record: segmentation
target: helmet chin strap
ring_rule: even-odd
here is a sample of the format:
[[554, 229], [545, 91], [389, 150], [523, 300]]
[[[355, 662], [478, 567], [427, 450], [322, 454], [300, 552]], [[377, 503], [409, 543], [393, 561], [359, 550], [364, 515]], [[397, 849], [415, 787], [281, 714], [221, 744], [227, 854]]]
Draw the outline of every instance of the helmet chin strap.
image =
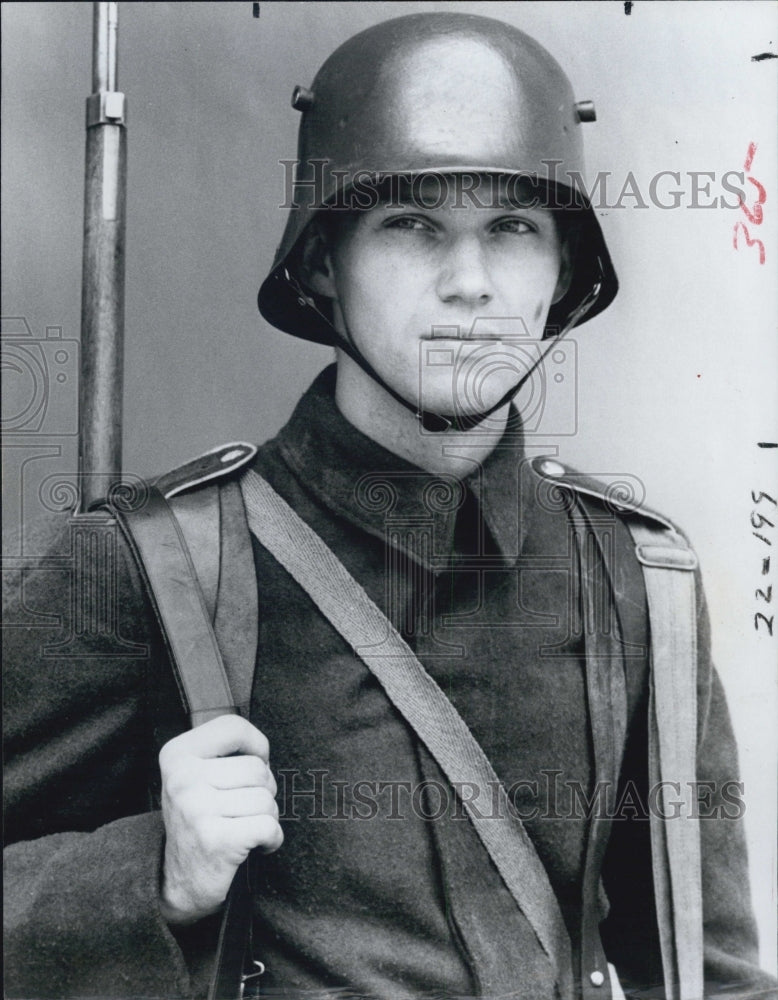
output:
[[314, 299], [285, 268], [283, 274], [297, 296], [300, 305], [313, 309], [329, 326], [333, 332], [333, 345], [341, 349], [372, 379], [403, 407], [414, 414], [425, 431], [436, 433], [450, 430], [465, 431], [473, 429], [512, 400], [530, 375], [545, 358], [556, 342], [569, 332], [593, 306], [600, 294], [602, 281], [598, 280], [587, 295], [569, 317], [563, 329], [550, 338], [549, 346], [535, 365], [492, 406], [486, 410], [473, 414], [446, 415], [420, 409], [418, 405], [410, 402], [389, 385], [353, 344], [336, 329], [330, 318], [319, 309]]

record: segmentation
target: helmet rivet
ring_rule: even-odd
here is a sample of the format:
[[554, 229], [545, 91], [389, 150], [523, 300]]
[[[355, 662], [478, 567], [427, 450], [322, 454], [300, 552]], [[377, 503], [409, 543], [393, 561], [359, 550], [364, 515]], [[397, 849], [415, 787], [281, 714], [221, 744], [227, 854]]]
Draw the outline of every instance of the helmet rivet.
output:
[[575, 108], [579, 122], [593, 122], [597, 120], [596, 111], [593, 101], [589, 100], [577, 102]]
[[291, 100], [291, 106], [296, 110], [303, 112], [308, 111], [312, 106], [314, 98], [313, 92], [307, 88], [298, 85], [294, 89]]

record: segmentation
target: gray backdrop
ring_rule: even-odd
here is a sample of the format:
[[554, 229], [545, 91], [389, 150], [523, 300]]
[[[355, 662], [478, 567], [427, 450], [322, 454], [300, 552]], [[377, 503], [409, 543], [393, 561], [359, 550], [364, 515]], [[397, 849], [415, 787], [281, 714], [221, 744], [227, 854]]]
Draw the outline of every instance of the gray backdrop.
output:
[[[751, 489], [776, 494], [775, 452], [757, 448], [757, 441], [776, 440], [776, 208], [775, 59], [751, 59], [776, 47], [776, 7], [765, 3], [635, 3], [627, 16], [623, 3], [263, 3], [257, 20], [249, 3], [120, 3], [120, 86], [129, 101], [129, 149], [125, 468], [140, 475], [163, 470], [225, 440], [264, 440], [283, 423], [300, 393], [330, 357], [328, 350], [294, 341], [266, 326], [255, 309], [256, 287], [270, 264], [284, 222], [282, 157], [293, 157], [298, 116], [288, 104], [294, 84], [309, 85], [319, 64], [345, 37], [381, 19], [417, 10], [471, 10], [508, 20], [538, 38], [565, 66], [579, 99], [594, 99], [599, 120], [586, 128], [590, 173], [612, 171], [601, 219], [622, 284], [614, 306], [574, 333], [578, 388], [575, 433], [545, 438], [547, 449], [591, 474], [628, 477], [645, 489], [649, 504], [673, 516], [689, 533], [701, 556], [714, 627], [714, 649], [731, 701], [742, 754], [755, 896], [763, 932], [763, 962], [775, 966], [775, 880], [776, 640], [754, 630], [754, 612], [773, 613], [754, 593], [775, 579], [774, 565], [764, 577], [762, 560], [771, 550], [753, 534]], [[75, 466], [73, 341], [79, 334], [84, 125], [84, 100], [90, 89], [91, 3], [3, 3], [3, 339], [31, 337], [50, 360], [65, 343], [64, 382], [50, 384], [43, 424], [25, 426], [29, 378], [13, 366], [7, 372], [5, 501], [10, 518], [36, 519], [43, 505], [32, 485]], [[764, 243], [765, 263], [739, 230], [739, 250], [733, 246], [735, 224], [749, 221], [721, 184], [726, 171], [742, 171], [750, 142], [758, 144], [744, 184], [749, 205], [766, 186], [763, 223], [749, 232]], [[664, 176], [651, 199], [649, 182], [661, 171], [681, 171], [680, 185]], [[638, 193], [618, 199], [631, 170]], [[689, 171], [713, 173], [695, 181]]]

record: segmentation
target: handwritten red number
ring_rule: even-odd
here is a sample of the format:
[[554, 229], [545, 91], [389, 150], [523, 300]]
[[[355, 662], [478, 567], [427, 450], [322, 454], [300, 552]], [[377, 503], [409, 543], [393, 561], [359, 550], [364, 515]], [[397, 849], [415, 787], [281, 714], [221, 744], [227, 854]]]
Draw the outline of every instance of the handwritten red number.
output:
[[738, 229], [742, 228], [747, 246], [759, 246], [759, 263], [764, 265], [765, 259], [765, 250], [764, 245], [761, 240], [751, 238], [747, 228], [744, 223], [738, 222], [735, 226], [733, 236], [733, 247], [739, 250], [738, 241]]
[[754, 618], [754, 624], [755, 630], [759, 631], [759, 621], [762, 620], [766, 624], [768, 633], [771, 637], [773, 634], [773, 626], [774, 616], [767, 617], [761, 613], [755, 613]]
[[[757, 226], [763, 224], [764, 214], [762, 206], [766, 200], [767, 196], [765, 187], [752, 176], [747, 176], [747, 180], [754, 185], [757, 190], [757, 199], [751, 209], [747, 206], [743, 197], [740, 198], [740, 207], [751, 225]], [[738, 241], [738, 229], [742, 229], [747, 246], [759, 246], [759, 264], [765, 264], [765, 248], [763, 242], [757, 239], [752, 239], [745, 224], [739, 221], [735, 224], [733, 232], [733, 246], [736, 250], [740, 248]], [[750, 171], [757, 151], [757, 143], [751, 142], [748, 147], [747, 153], [744, 163], [744, 171]]]
[[758, 196], [756, 204], [754, 205], [753, 212], [749, 211], [743, 199], [740, 200], [740, 206], [743, 211], [750, 222], [755, 225], [761, 225], [763, 218], [763, 212], [762, 205], [766, 200], [766, 191], [763, 185], [749, 175], [746, 179], [750, 182], [757, 188]]

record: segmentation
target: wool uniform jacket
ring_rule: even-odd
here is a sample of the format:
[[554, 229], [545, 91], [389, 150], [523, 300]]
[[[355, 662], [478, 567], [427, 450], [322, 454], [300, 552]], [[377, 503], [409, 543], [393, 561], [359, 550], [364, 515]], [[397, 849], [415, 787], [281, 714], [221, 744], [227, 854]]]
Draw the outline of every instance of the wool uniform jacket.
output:
[[[137, 571], [114, 525], [99, 520], [65, 532], [56, 554], [21, 579], [7, 620], [6, 639], [6, 990], [11, 997], [184, 997], [204, 995], [219, 920], [172, 932], [157, 909], [164, 829], [156, 805], [158, 747], [186, 726], [168, 661]], [[356, 771], [336, 772], [333, 761], [364, 759], [383, 732], [408, 742], [396, 779], [413, 774], [430, 788], [446, 783], [424, 749], [402, 734], [404, 728], [293, 584], [255, 540], [253, 553], [260, 589], [259, 651], [251, 716], [270, 738], [288, 844], [259, 870], [254, 922], [258, 956], [268, 965], [267, 989], [289, 996], [325, 986], [349, 988], [363, 995], [417, 996], [424, 992], [551, 997], [554, 984], [543, 955], [466, 822], [420, 809], [401, 826], [385, 816], [372, 823], [336, 815], [360, 802], [331, 795], [352, 795]], [[593, 774], [576, 762], [588, 756], [586, 696], [569, 680], [550, 705], [538, 672], [536, 698], [527, 691], [523, 722], [539, 721], [533, 737], [541, 748], [551, 719], [569, 719], [571, 732], [559, 735], [560, 752], [524, 765], [549, 772], [551, 785], [518, 800], [560, 900], [574, 945], [577, 979], [586, 994], [590, 908], [595, 905], [594, 935], [629, 987], [660, 995], [661, 974], [646, 816], [646, 660], [625, 660], [627, 719], [618, 797], [623, 809], [594, 868], [594, 897], [584, 861], [589, 836], [587, 818], [533, 824], [532, 807], [547, 807], [557, 760], [590, 795]], [[698, 779], [711, 789], [701, 827], [706, 973], [709, 995], [767, 996], [771, 983], [757, 968], [755, 930], [749, 902], [734, 743], [723, 694], [711, 665], [703, 602], [698, 607]], [[369, 590], [380, 578], [370, 564], [368, 538], [384, 558], [383, 522], [362, 503], [360, 525], [350, 524], [344, 470], [375, 498], [364, 472], [379, 468], [406, 484], [420, 472], [383, 452], [344, 422], [333, 405], [331, 374], [316, 382], [279, 438], [262, 448], [254, 465], [321, 535]], [[649, 643], [643, 595], [633, 589], [641, 571], [629, 561], [620, 519], [611, 517], [622, 540], [611, 583], [622, 612], [623, 639], [638, 649]], [[515, 444], [503, 448], [499, 462], [522, 468], [513, 497], [528, 524], [536, 507], [558, 524], [567, 514], [542, 487], [543, 477]], [[448, 680], [467, 720], [503, 771], [499, 741], [490, 748], [486, 681], [482, 675], [457, 677], [452, 667]], [[459, 553], [468, 546], [455, 537], [468, 515], [480, 526], [489, 505], [476, 487], [482, 511], [466, 501], [434, 522], [433, 530]], [[305, 799], [314, 777], [305, 741], [312, 741], [332, 768], [317, 800]], [[396, 621], [408, 615], [408, 586], [388, 604]], [[327, 671], [343, 685], [353, 673], [361, 707], [355, 715], [349, 690], [327, 681]], [[359, 841], [338, 855], [337, 823]], [[299, 665], [315, 659], [319, 672], [299, 678]], [[491, 535], [507, 539], [505, 522], [491, 521]], [[362, 794], [362, 811], [374, 807]], [[607, 995], [607, 982], [594, 995]]]

